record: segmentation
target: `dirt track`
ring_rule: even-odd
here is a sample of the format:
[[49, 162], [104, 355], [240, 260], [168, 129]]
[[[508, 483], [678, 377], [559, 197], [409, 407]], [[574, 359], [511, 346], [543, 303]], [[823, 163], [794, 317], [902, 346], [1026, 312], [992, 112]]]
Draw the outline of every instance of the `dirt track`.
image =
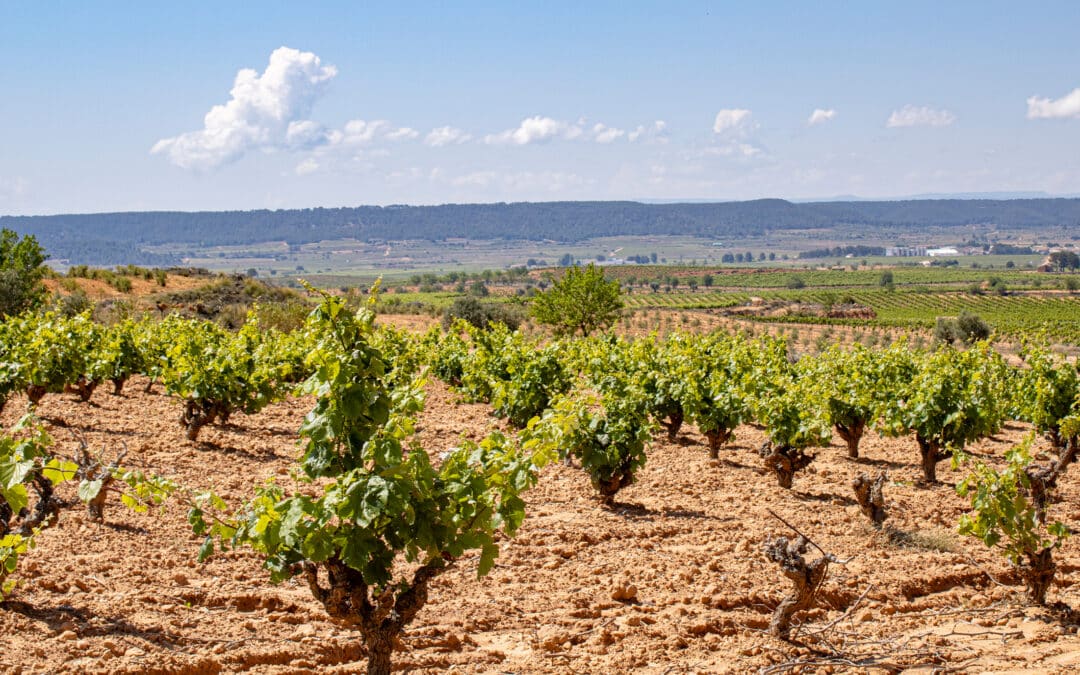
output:
[[[784, 490], [760, 470], [761, 431], [743, 426], [721, 462], [709, 462], [703, 437], [686, 428], [678, 442], [657, 441], [636, 484], [620, 493], [615, 510], [600, 508], [582, 471], [561, 465], [549, 467], [528, 497], [530, 514], [518, 537], [504, 544], [494, 572], [478, 582], [473, 558], [462, 559], [433, 585], [430, 602], [407, 632], [396, 665], [420, 673], [738, 673], [800, 660], [820, 660], [830, 644], [852, 659], [891, 665], [946, 664], [968, 672], [1073, 672], [1080, 667], [1077, 627], [1046, 610], [1028, 609], [1012, 580], [1003, 558], [955, 534], [955, 521], [966, 505], [949, 486], [922, 488], [913, 439], [864, 438], [862, 461], [851, 462], [838, 441], [795, 479], [795, 490]], [[162, 513], [135, 515], [113, 503], [106, 512], [108, 525], [92, 524], [77, 505], [63, 511], [58, 527], [46, 531], [21, 568], [22, 585], [0, 615], [0, 671], [93, 673], [362, 672], [360, 636], [330, 624], [303, 584], [270, 585], [254, 554], [229, 552], [201, 566], [194, 561], [200, 541], [188, 530], [183, 507], [173, 503]], [[255, 483], [274, 476], [287, 485], [297, 428], [312, 401], [292, 398], [252, 417], [234, 416], [235, 426], [206, 428], [199, 444], [188, 443], [176, 421], [180, 404], [159, 391], [145, 395], [137, 378], [119, 399], [99, 390], [89, 406], [69, 396], [47, 396], [40, 410], [63, 454], [74, 452], [76, 430], [96, 449], [129, 447], [128, 464], [166, 475], [192, 487], [213, 486], [235, 505]], [[774, 510], [848, 565], [832, 565], [817, 610], [804, 614], [804, 646], [784, 644], [764, 634], [772, 609], [790, 584], [759, 551], [764, 536], [790, 533], [766, 512]], [[455, 444], [462, 433], [477, 439], [497, 423], [482, 405], [457, 404], [451, 391], [435, 381], [420, 426], [423, 445], [434, 453]], [[886, 492], [893, 538], [872, 531], [854, 503], [849, 482], [858, 472], [890, 471]], [[1059, 573], [1049, 599], [1080, 607], [1080, 542], [1073, 538], [1057, 556]], [[1063, 480], [1065, 499], [1050, 512], [1070, 525], [1080, 520], [1080, 479], [1072, 472]], [[973, 448], [983, 458], [998, 457], [1027, 430], [1012, 424], [1002, 434]], [[14, 399], [2, 416], [5, 429], [15, 422], [25, 401]], [[943, 464], [939, 476], [951, 485], [961, 476]]]

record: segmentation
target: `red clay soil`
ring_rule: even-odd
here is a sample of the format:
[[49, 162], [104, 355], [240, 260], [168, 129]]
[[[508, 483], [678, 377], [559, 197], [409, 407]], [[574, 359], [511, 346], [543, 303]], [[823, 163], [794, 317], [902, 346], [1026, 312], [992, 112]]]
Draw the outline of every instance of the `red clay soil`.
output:
[[[761, 431], [743, 426], [719, 462], [708, 460], [705, 439], [690, 428], [674, 444], [661, 439], [651, 446], [647, 465], [611, 510], [599, 506], [581, 469], [550, 465], [529, 497], [528, 519], [516, 538], [506, 543], [491, 575], [477, 581], [474, 556], [466, 556], [433, 584], [429, 602], [401, 641], [395, 667], [415, 673], [624, 673], [895, 672], [911, 666], [948, 666], [964, 672], [1075, 672], [1080, 666], [1077, 626], [1059, 611], [1030, 608], [1003, 558], [954, 532], [965, 503], [950, 488], [962, 475], [942, 465], [942, 486], [922, 487], [914, 440], [865, 438], [862, 461], [847, 460], [841, 442], [818, 451], [819, 459], [796, 477], [794, 490], [783, 490], [760, 467]], [[45, 531], [20, 568], [21, 585], [0, 611], [0, 671], [14, 673], [362, 673], [365, 659], [359, 635], [332, 624], [301, 582], [271, 585], [255, 554], [233, 551], [197, 565], [198, 538], [191, 533], [180, 503], [150, 514], [133, 514], [114, 503], [108, 507], [104, 526], [90, 521], [79, 504], [63, 510], [58, 526]], [[40, 410], [62, 453], [73, 454], [77, 431], [96, 449], [129, 449], [127, 464], [162, 474], [191, 487], [213, 487], [235, 506], [250, 494], [253, 484], [273, 477], [289, 486], [297, 429], [312, 401], [292, 398], [251, 417], [236, 414], [233, 426], [205, 428], [199, 443], [187, 442], [177, 420], [180, 404], [159, 391], [145, 395], [137, 378], [120, 398], [99, 390], [89, 405], [68, 396], [46, 396]], [[820, 607], [797, 616], [796, 643], [780, 642], [765, 634], [771, 612], [791, 585], [760, 551], [765, 537], [792, 533], [767, 512], [772, 509], [847, 565], [832, 564], [819, 594]], [[500, 425], [483, 405], [459, 404], [447, 387], [433, 381], [420, 426], [421, 442], [432, 454]], [[872, 530], [854, 502], [850, 481], [860, 472], [887, 470], [888, 535]], [[1073, 538], [1057, 553], [1058, 575], [1049, 600], [1080, 607], [1080, 542]], [[1080, 519], [1080, 478], [1070, 472], [1051, 514], [1071, 524]], [[996, 461], [1027, 429], [1015, 425], [973, 448], [977, 457]], [[9, 429], [25, 401], [11, 400], [0, 421]]]

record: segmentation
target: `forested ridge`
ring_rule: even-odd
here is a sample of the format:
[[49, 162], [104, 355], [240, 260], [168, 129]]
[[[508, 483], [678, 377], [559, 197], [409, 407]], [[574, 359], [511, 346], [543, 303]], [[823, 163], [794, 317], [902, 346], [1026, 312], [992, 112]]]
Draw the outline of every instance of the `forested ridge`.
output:
[[268, 241], [284, 241], [294, 244], [341, 238], [380, 240], [469, 238], [474, 239], [514, 239], [574, 241], [612, 235], [683, 235], [730, 238], [767, 231], [859, 225], [889, 230], [984, 224], [1013, 229], [1052, 226], [1080, 226], [1080, 199], [973, 200], [948, 199], [899, 201], [794, 203], [778, 199], [714, 203], [651, 204], [635, 202], [565, 202], [366, 206], [359, 207], [205, 212], [138, 212], [33, 216], [0, 216], [0, 226], [36, 236], [56, 257], [95, 264], [167, 262], [149, 259], [141, 247], [172, 243], [206, 245], [240, 245]]

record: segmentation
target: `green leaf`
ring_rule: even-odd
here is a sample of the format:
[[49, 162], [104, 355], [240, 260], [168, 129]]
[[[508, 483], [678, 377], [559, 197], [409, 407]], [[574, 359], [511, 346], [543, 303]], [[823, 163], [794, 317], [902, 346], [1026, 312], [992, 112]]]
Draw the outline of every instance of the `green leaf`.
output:
[[98, 496], [103, 486], [103, 479], [98, 479], [90, 481], [86, 480], [81, 482], [78, 488], [78, 496], [81, 501], [85, 502], [89, 502]]

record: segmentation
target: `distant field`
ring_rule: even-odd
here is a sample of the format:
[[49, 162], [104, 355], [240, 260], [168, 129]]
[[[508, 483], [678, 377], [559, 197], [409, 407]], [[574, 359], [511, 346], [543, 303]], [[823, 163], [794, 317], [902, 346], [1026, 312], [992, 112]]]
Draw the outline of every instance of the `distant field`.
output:
[[[375, 244], [356, 240], [336, 240], [293, 246], [277, 241], [252, 245], [193, 248], [179, 245], [151, 246], [151, 252], [180, 256], [185, 264], [215, 271], [245, 273], [253, 268], [260, 277], [342, 278], [340, 283], [369, 282], [380, 275], [388, 280], [406, 279], [416, 273], [473, 272], [490, 269], [503, 269], [532, 262], [540, 266], [554, 265], [566, 255], [583, 262], [643, 256], [673, 270], [707, 267], [730, 269], [877, 266], [912, 266], [931, 259], [879, 257], [797, 259], [799, 252], [820, 246], [841, 244], [843, 239], [820, 240], [818, 232], [787, 232], [780, 235], [763, 235], [731, 242], [685, 236], [630, 236], [595, 238], [574, 243], [548, 241], [498, 240], [399, 241]], [[1017, 269], [1031, 269], [1043, 260], [1037, 255], [957, 257], [960, 268], [1003, 269], [1010, 263]], [[637, 274], [641, 265], [611, 266], [612, 273], [622, 276]], [[722, 263], [723, 255], [753, 255], [754, 262]], [[764, 252], [766, 260], [758, 260]]]
[[[665, 310], [710, 310], [764, 323], [799, 323], [894, 328], [923, 331], [932, 329], [939, 317], [954, 317], [967, 310], [986, 319], [999, 334], [1015, 340], [1040, 333], [1061, 344], [1080, 345], [1080, 294], [1067, 289], [1080, 286], [1080, 275], [1042, 273], [1030, 271], [961, 267], [905, 267], [886, 270], [769, 269], [763, 270], [644, 266], [608, 270], [623, 282], [625, 306], [632, 311]], [[439, 312], [461, 295], [458, 284], [440, 283], [441, 290], [420, 293], [414, 284], [391, 283], [382, 298], [384, 310]], [[522, 281], [489, 283], [491, 299], [522, 301], [522, 295], [535, 291], [546, 272], [538, 270]], [[873, 310], [874, 318], [829, 318], [821, 314], [822, 308], [853, 303]], [[779, 308], [772, 314], [741, 314], [751, 304]], [[884, 272], [891, 272], [892, 286], [882, 286]], [[802, 288], [791, 288], [793, 279], [798, 279]], [[691, 279], [698, 284], [695, 290], [690, 287]]]

